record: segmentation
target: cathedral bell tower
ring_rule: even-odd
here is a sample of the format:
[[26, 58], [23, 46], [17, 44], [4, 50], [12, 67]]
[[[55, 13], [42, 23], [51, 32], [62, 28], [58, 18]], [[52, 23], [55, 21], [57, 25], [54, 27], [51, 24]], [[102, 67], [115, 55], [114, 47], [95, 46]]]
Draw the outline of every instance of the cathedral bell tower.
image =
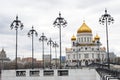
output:
[[71, 37], [71, 41], [72, 47], [74, 47], [76, 43], [76, 37], [74, 35]]

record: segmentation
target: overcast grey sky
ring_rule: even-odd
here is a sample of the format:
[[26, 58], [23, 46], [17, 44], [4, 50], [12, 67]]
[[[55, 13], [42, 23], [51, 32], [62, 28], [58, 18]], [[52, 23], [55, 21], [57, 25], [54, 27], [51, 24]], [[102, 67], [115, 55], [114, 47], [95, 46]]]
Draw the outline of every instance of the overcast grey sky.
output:
[[[3, 47], [4, 48], [7, 54], [7, 56], [14, 60], [15, 56], [15, 32], [14, 28], [13, 30], [10, 29], [10, 25], [17, 15], [18, 15], [20, 20], [21, 20], [24, 25], [23, 31], [19, 29], [18, 38], [18, 57], [31, 57], [31, 38], [28, 37], [27, 34], [30, 29], [31, 29], [32, 25], [33, 25], [39, 35], [37, 35], [39, 36], [34, 38], [34, 48], [35, 48], [34, 52], [35, 58], [40, 59], [41, 59], [42, 52], [41, 49], [41, 42], [38, 41], [38, 39], [41, 35], [44, 31], [44, 33], [49, 40], [50, 36], [54, 42], [55, 40], [58, 44], [59, 42], [59, 30], [57, 27], [53, 27], [53, 23], [56, 18], [58, 15], [59, 11], [61, 12], [62, 16], [63, 17], [67, 20], [68, 24], [65, 28], [62, 28], [62, 55], [65, 55], [65, 48], [67, 47], [71, 47], [71, 38], [73, 34], [76, 35], [78, 27], [79, 28], [82, 24], [84, 19], [86, 23], [92, 30], [93, 34], [94, 37], [97, 33], [99, 35], [101, 39], [100, 39], [103, 45], [101, 45], [106, 47], [106, 43], [105, 26], [99, 24], [98, 20], [104, 12], [105, 8], [109, 11], [108, 12], [115, 20], [114, 24], [111, 24], [109, 27], [109, 43], [110, 51], [114, 51], [116, 55], [119, 55], [120, 57], [120, 48], [119, 50], [120, 42], [120, 35], [119, 37], [120, 31], [119, 32], [120, 28], [120, 0], [0, 0], [0, 51]], [[45, 54], [49, 54], [49, 47], [48, 47], [45, 42]], [[54, 53], [54, 49], [52, 49], [53, 55]], [[57, 50], [59, 53], [59, 48]]]

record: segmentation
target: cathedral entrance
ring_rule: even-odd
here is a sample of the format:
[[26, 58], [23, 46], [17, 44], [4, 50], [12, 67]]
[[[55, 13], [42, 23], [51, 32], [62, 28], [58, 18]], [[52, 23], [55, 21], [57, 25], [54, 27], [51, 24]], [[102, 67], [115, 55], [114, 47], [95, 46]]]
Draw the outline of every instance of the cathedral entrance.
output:
[[88, 66], [88, 61], [86, 59], [85, 64], [85, 66]]

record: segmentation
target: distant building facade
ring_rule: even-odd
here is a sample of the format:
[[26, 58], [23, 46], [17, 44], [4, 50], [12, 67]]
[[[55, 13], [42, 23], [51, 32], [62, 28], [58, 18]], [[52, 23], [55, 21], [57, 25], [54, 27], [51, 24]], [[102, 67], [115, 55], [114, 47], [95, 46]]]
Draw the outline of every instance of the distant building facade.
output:
[[46, 67], [50, 67], [50, 63], [51, 55], [47, 54], [45, 54], [44, 57], [44, 66]]
[[9, 63], [10, 63], [10, 59], [8, 58], [4, 49], [3, 48], [0, 52], [0, 69], [4, 69], [5, 65]]
[[91, 28], [87, 26], [85, 22], [83, 22], [83, 23], [77, 31], [77, 35], [75, 36], [73, 35], [71, 39], [71, 48], [66, 48], [66, 64], [68, 65], [72, 65], [70, 66], [75, 65], [86, 66], [94, 62], [103, 61], [106, 59], [106, 51], [105, 47], [101, 47], [101, 45], [102, 45], [100, 41], [100, 38], [97, 34], [94, 38], [93, 36]]
[[[109, 52], [109, 54], [110, 62], [115, 63], [117, 61], [115, 61], [117, 57], [114, 52]], [[106, 54], [106, 56], [107, 56], [107, 55]]]
[[[27, 63], [32, 63], [32, 57], [25, 57], [27, 58], [22, 58], [22, 62]], [[36, 62], [36, 58], [33, 58], [33, 61]]]
[[4, 50], [3, 48], [0, 52], [0, 62], [9, 62], [10, 60], [7, 56], [5, 51]]
[[66, 57], [65, 56], [61, 56], [61, 62], [64, 63], [65, 63], [66, 59]]

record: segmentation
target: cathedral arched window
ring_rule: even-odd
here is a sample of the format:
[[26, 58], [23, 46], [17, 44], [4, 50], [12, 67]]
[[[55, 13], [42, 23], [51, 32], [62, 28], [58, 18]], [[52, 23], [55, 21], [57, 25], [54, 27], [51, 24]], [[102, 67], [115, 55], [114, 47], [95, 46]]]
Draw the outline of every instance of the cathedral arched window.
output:
[[84, 42], [86, 42], [86, 37], [84, 37]]
[[75, 59], [75, 54], [73, 54], [73, 59]]
[[81, 42], [83, 42], [83, 37], [81, 37]]
[[92, 58], [94, 58], [94, 53], [92, 53]]
[[79, 51], [81, 50], [80, 48]]
[[81, 58], [81, 54], [79, 54], [79, 60]]
[[72, 50], [75, 51], [75, 49]]
[[81, 47], [81, 50], [83, 50], [83, 47]]
[[80, 37], [78, 41], [79, 43], [80, 41]]
[[68, 59], [70, 59], [70, 55], [68, 55]]
[[89, 37], [87, 37], [87, 42], [89, 42]]
[[97, 51], [99, 51], [99, 48], [96, 48]]
[[89, 58], [89, 54], [84, 54], [84, 58]]
[[75, 42], [73, 42], [73, 46], [75, 46]]
[[102, 58], [104, 59], [104, 54], [102, 54]]
[[100, 58], [100, 54], [98, 54], [98, 60]]
[[94, 51], [94, 48], [92, 48], [92, 51]]

